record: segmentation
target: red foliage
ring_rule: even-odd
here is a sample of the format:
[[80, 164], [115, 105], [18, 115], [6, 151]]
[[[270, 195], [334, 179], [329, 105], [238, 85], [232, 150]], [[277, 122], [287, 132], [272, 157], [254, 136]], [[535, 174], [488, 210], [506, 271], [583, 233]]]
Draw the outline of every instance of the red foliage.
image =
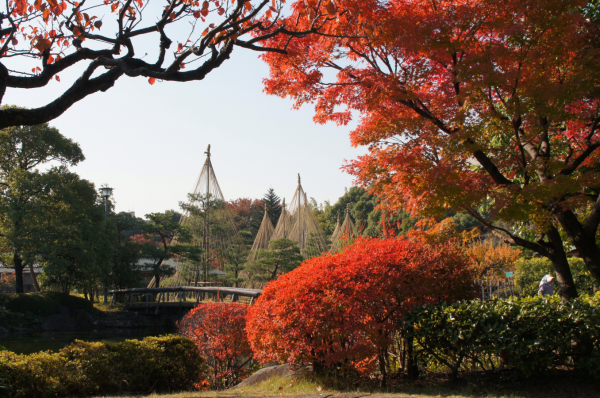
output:
[[[308, 103], [315, 103], [315, 122], [346, 124], [356, 115], [361, 119], [350, 135], [353, 146], [368, 146], [368, 153], [347, 164], [345, 169], [381, 200], [381, 206], [391, 211], [401, 207], [419, 215], [442, 216], [450, 209], [469, 212], [490, 228], [496, 229], [510, 241], [546, 256], [549, 252], [541, 242], [548, 235], [558, 236], [557, 223], [562, 227], [600, 281], [599, 250], [595, 242], [600, 204], [596, 188], [600, 182], [600, 104], [597, 93], [600, 64], [596, 55], [600, 24], [587, 18], [581, 9], [591, 2], [579, 0], [335, 0], [335, 6], [327, 12], [327, 2], [297, 1], [291, 5], [295, 17], [307, 30], [318, 25], [324, 34], [308, 35], [291, 43], [287, 55], [276, 53], [262, 54], [271, 71], [265, 82], [265, 92], [294, 99], [296, 108]], [[537, 236], [524, 242], [522, 234], [513, 234], [497, 221], [523, 223], [534, 227]], [[554, 237], [554, 252], [562, 252], [563, 243]], [[270, 45], [280, 45], [284, 37], [274, 37]]]
[[130, 240], [136, 243], [141, 245], [148, 244], [156, 244], [158, 243], [156, 239], [154, 239], [151, 235], [147, 234], [138, 234], [130, 237]]
[[230, 303], [217, 302], [201, 304], [188, 313], [178, 324], [179, 333], [192, 339], [197, 345], [210, 370], [208, 378], [211, 388], [216, 389], [226, 388], [236, 384], [249, 372], [246, 366], [252, 356], [251, 350], [245, 332], [248, 305], [240, 303]]
[[445, 244], [433, 246], [405, 239], [361, 239], [340, 253], [310, 259], [297, 269], [268, 284], [248, 315], [248, 337], [256, 358], [262, 362], [283, 361], [329, 365], [348, 361], [359, 370], [366, 370], [374, 364], [374, 360], [390, 343], [390, 337], [398, 330], [400, 317], [415, 306], [472, 297], [472, 272], [458, 247]]
[[227, 202], [227, 207], [232, 213], [235, 224], [238, 230], [243, 230], [248, 228], [252, 221], [252, 217], [257, 214], [261, 214], [261, 220], [262, 218], [262, 210], [264, 205], [262, 200], [246, 198], [239, 198]]
[[9, 293], [14, 291], [15, 289], [16, 277], [14, 271], [12, 272], [5, 272], [1, 274], [0, 275], [0, 292], [5, 293]]

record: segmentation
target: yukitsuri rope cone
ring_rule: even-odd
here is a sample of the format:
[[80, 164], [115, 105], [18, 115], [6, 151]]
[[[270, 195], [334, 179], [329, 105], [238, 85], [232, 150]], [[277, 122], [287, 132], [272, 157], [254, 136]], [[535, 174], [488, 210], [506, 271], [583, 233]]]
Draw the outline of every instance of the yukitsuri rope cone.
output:
[[258, 255], [260, 251], [268, 249], [268, 245], [275, 230], [273, 226], [267, 211], [267, 207], [265, 206], [264, 216], [249, 255], [248, 257], [248, 261], [252, 261], [256, 260]]
[[[357, 230], [350, 216], [350, 204], [347, 204], [345, 214], [345, 218], [343, 224], [338, 228], [337, 226], [331, 239], [332, 242], [330, 252], [334, 253], [340, 250], [346, 242], [348, 240], [353, 238], [357, 234]], [[338, 226], [339, 224], [339, 217], [338, 219]]]
[[282, 211], [277, 224], [273, 233], [270, 240], [286, 238], [287, 239], [291, 239], [291, 229], [293, 225], [293, 221], [291, 216], [287, 209], [286, 205], [285, 198], [283, 198], [282, 203]]
[[[186, 286], [204, 284], [209, 283], [209, 272], [213, 274], [224, 269], [225, 264], [233, 258], [242, 258], [244, 263], [248, 254], [244, 241], [239, 234], [216, 177], [211, 160], [210, 144], [208, 147], [204, 164], [194, 190], [189, 199], [188, 209], [181, 218], [180, 224], [188, 226], [192, 234], [192, 244], [198, 245], [204, 250], [200, 264], [190, 264], [177, 261], [177, 273], [169, 279], [180, 286]], [[173, 239], [172, 244], [177, 244], [177, 236]], [[154, 278], [147, 287], [155, 283]]]
[[332, 240], [338, 237], [340, 228], [341, 228], [340, 222], [340, 218], [338, 214], [337, 219], [336, 226], [332, 234], [331, 238]]
[[299, 243], [298, 244], [302, 255], [307, 258], [318, 256], [327, 250], [326, 238], [319, 225], [315, 217], [312, 209], [307, 200], [307, 196], [303, 189], [301, 184], [300, 175], [298, 175], [298, 185], [290, 204], [287, 209], [284, 202], [281, 216], [271, 240], [286, 238]]

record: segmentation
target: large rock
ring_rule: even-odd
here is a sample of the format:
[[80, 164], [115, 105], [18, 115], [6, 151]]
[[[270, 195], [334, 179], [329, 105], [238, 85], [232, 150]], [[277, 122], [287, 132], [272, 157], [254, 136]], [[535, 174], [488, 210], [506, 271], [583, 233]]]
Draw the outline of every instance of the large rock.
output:
[[287, 364], [272, 366], [261, 369], [238, 384], [234, 388], [244, 387], [260, 383], [275, 376], [282, 377], [298, 377], [306, 374], [312, 372], [312, 365], [300, 367], [294, 367]]
[[85, 311], [81, 309], [79, 309], [75, 311], [74, 316], [77, 330], [82, 331], [90, 331], [92, 330], [94, 325], [93, 324], [91, 316]]
[[71, 317], [71, 314], [69, 310], [65, 305], [61, 305], [61, 314], [56, 314], [50, 315], [43, 318], [40, 326], [43, 331], [72, 331], [77, 330], [77, 323], [75, 318]]
[[93, 316], [92, 322], [95, 329], [107, 329], [111, 328], [128, 329], [154, 327], [166, 327], [170, 326], [172, 322], [171, 318], [167, 316], [141, 315], [134, 312], [108, 312], [104, 313], [98, 313]]

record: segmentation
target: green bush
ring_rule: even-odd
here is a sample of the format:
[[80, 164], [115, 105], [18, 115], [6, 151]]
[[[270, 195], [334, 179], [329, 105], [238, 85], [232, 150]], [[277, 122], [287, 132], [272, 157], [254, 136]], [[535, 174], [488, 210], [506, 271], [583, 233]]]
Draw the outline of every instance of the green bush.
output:
[[475, 301], [417, 308], [404, 319], [405, 335], [415, 343], [415, 355], [419, 361], [432, 367], [447, 367], [455, 377], [459, 369], [493, 369], [498, 366], [511, 366], [528, 376], [535, 372], [561, 366], [577, 369], [585, 374], [596, 378], [600, 377], [600, 293], [593, 297], [583, 297], [572, 302], [562, 302], [556, 296], [547, 300], [538, 297], [515, 300]]
[[82, 396], [109, 394], [128, 392], [133, 393], [172, 390], [190, 390], [203, 379], [204, 363], [195, 344], [186, 337], [172, 336], [150, 337], [140, 340], [130, 340], [119, 343], [101, 342], [97, 343], [75, 342], [56, 353], [42, 352], [29, 355], [21, 355], [4, 351], [0, 352], [0, 374], [8, 376], [8, 384], [13, 397], [32, 397]]
[[93, 302], [84, 298], [70, 295], [65, 293], [57, 292], [44, 292], [39, 294], [51, 299], [58, 301], [62, 305], [66, 306], [71, 312], [78, 310], [83, 310], [87, 312], [91, 312], [94, 311], [94, 307]]
[[81, 309], [90, 312], [94, 310], [93, 303], [83, 298], [69, 295], [69, 294], [57, 292], [44, 292], [40, 293], [22, 293], [0, 294], [0, 302], [5, 309], [15, 313], [28, 313], [43, 317], [61, 312], [61, 305], [65, 306], [72, 312]]
[[13, 293], [11, 294], [1, 294], [4, 307], [5, 308], [10, 311], [18, 313], [25, 313], [29, 312], [35, 315], [44, 316], [60, 313], [61, 310], [59, 301], [40, 293], [31, 293], [27, 294], [21, 293]]
[[[555, 275], [552, 264], [548, 258], [520, 258], [515, 263], [515, 284], [522, 291], [524, 296], [534, 296], [538, 294], [539, 284], [543, 277], [548, 274]], [[594, 294], [594, 287], [596, 287], [596, 282], [587, 268], [583, 260], [574, 256], [568, 259], [575, 284], [579, 294]]]
[[41, 322], [41, 318], [31, 313], [20, 313], [11, 311], [0, 307], [0, 324], [1, 326], [10, 330], [14, 329], [15, 327], [24, 328], [37, 328]]

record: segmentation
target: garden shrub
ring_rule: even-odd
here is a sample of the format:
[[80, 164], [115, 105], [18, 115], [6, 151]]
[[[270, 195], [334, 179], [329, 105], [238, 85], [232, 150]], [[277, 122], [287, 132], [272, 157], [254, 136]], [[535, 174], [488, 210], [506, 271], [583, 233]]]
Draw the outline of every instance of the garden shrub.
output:
[[245, 331], [248, 308], [247, 304], [231, 302], [210, 302], [201, 304], [189, 312], [178, 324], [179, 333], [189, 338], [195, 342], [208, 367], [207, 380], [212, 389], [221, 389], [230, 387], [242, 381], [244, 377], [248, 375], [251, 369], [248, 365], [253, 356]]
[[32, 397], [83, 396], [129, 392], [149, 392], [153, 390], [190, 390], [203, 379], [204, 363], [195, 344], [188, 338], [177, 336], [162, 336], [160, 337], [149, 337], [142, 340], [129, 340], [119, 343], [100, 342], [90, 343], [77, 341], [55, 353], [43, 352], [27, 355], [21, 355], [5, 351], [0, 352], [0, 374], [8, 376], [8, 384], [14, 397]]
[[51, 299], [58, 301], [62, 305], [66, 306], [72, 313], [78, 310], [83, 310], [87, 312], [91, 312], [94, 311], [94, 306], [93, 302], [84, 298], [71, 295], [66, 293], [58, 292], [45, 292], [41, 293], [32, 293], [35, 294], [39, 294]]
[[[554, 270], [551, 261], [546, 258], [519, 258], [515, 263], [515, 284], [522, 292], [524, 296], [533, 296], [537, 295], [541, 279], [548, 274], [554, 275]], [[571, 256], [568, 260], [574, 281], [579, 294], [594, 294], [594, 288], [598, 286], [582, 259]]]
[[10, 294], [1, 294], [4, 308], [13, 312], [21, 313], [25, 313], [29, 312], [35, 315], [44, 316], [60, 313], [61, 309], [60, 306], [60, 302], [53, 298], [39, 293], [14, 293]]
[[317, 367], [345, 364], [363, 371], [371, 370], [377, 363], [384, 374], [385, 352], [399, 328], [401, 317], [416, 305], [433, 304], [473, 297], [472, 271], [459, 248], [449, 244], [432, 245], [400, 238], [386, 239], [359, 239], [339, 253], [309, 259], [292, 272], [283, 275], [268, 284], [255, 304], [249, 310], [247, 331], [255, 356], [260, 362], [285, 361], [292, 363], [312, 362]]
[[47, 316], [61, 312], [61, 305], [63, 305], [73, 312], [80, 309], [91, 313], [94, 309], [92, 302], [83, 298], [69, 295], [69, 294], [58, 292], [42, 292], [40, 293], [20, 293], [0, 294], [0, 303], [4, 308], [12, 313], [23, 314], [29, 313], [41, 317]]
[[600, 294], [593, 297], [584, 297], [571, 302], [563, 302], [557, 297], [552, 297], [547, 300], [538, 297], [515, 300], [475, 301], [417, 307], [405, 317], [403, 324], [406, 338], [413, 339], [416, 346], [415, 354], [421, 362], [430, 366], [440, 366], [448, 368], [455, 378], [459, 369], [493, 369], [499, 365], [512, 366], [528, 377], [535, 372], [561, 366], [575, 368], [589, 376], [600, 377]]

